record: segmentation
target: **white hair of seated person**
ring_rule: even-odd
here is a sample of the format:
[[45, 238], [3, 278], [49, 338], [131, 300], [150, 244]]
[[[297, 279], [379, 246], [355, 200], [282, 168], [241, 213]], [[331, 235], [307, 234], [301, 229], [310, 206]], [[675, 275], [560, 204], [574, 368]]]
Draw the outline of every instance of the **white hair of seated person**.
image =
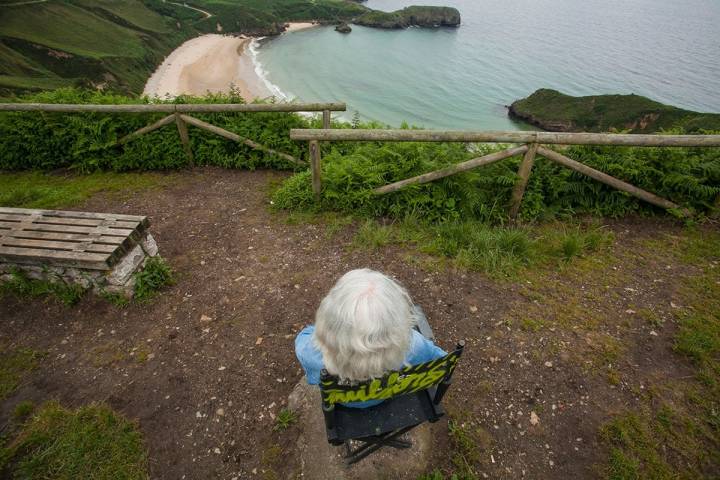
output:
[[356, 269], [343, 275], [322, 301], [316, 314], [314, 342], [322, 354], [325, 367], [329, 373], [347, 381], [362, 381], [383, 376], [388, 371], [401, 368], [412, 341], [412, 329], [417, 321], [414, 307], [408, 292], [396, 282], [382, 273], [368, 269]]

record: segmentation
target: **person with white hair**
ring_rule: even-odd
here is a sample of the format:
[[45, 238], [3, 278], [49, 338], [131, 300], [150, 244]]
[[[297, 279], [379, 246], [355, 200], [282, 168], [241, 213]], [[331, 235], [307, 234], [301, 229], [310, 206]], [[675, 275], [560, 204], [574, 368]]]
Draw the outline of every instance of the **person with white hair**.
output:
[[[322, 301], [316, 313], [315, 324], [304, 328], [297, 336], [295, 342], [296, 355], [304, 370], [309, 384], [316, 385], [320, 382], [321, 371], [325, 369], [331, 374], [346, 382], [360, 382], [381, 377], [389, 371], [430, 361], [445, 356], [446, 352], [418, 332], [415, 328], [422, 310], [414, 305], [407, 291], [395, 281], [382, 273], [368, 269], [356, 269], [342, 276]], [[346, 406], [363, 408], [379, 404], [380, 400], [347, 403]]]

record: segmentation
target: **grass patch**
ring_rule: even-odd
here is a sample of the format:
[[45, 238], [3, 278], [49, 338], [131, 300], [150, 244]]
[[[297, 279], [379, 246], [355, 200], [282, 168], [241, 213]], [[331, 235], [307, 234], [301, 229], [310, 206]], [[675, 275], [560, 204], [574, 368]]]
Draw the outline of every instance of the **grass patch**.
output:
[[134, 300], [141, 302], [146, 302], [151, 299], [165, 286], [174, 284], [174, 278], [172, 270], [165, 260], [159, 256], [149, 258], [142, 271], [135, 273]]
[[629, 480], [648, 478], [663, 480], [683, 478], [712, 478], [713, 465], [718, 461], [717, 453], [707, 449], [705, 442], [712, 439], [712, 433], [706, 425], [681, 410], [662, 402], [656, 409], [638, 412], [627, 412], [617, 415], [600, 429], [601, 438], [610, 448], [609, 457], [605, 471], [608, 479], [615, 480]]
[[81, 203], [99, 192], [114, 194], [129, 192], [135, 192], [167, 184], [172, 177], [153, 173], [117, 173], [105, 172], [86, 175], [62, 174], [54, 174], [35, 172], [24, 172], [20, 173], [0, 173], [0, 206], [5, 207], [51, 209], [71, 207]]
[[418, 222], [410, 217], [401, 222], [384, 225], [374, 220], [367, 220], [361, 224], [352, 242], [352, 247], [373, 250], [392, 244], [415, 246], [421, 253], [452, 260], [456, 267], [483, 272], [499, 277], [512, 277], [531, 268], [542, 268], [550, 266], [562, 266], [574, 259], [599, 250], [611, 244], [613, 239], [612, 233], [597, 225], [583, 226], [556, 222], [542, 225], [514, 228], [510, 227], [492, 226], [476, 221], [448, 222], [437, 224], [426, 224]]
[[11, 274], [11, 279], [0, 283], [0, 298], [4, 295], [9, 294], [13, 294], [19, 297], [27, 297], [34, 298], [46, 296], [51, 296], [67, 306], [71, 306], [77, 303], [87, 290], [78, 284], [72, 284], [66, 283], [60, 279], [55, 281], [34, 279], [29, 278], [25, 273], [19, 270], [14, 270]]
[[353, 240], [352, 245], [353, 247], [362, 249], [375, 250], [388, 245], [393, 239], [393, 232], [392, 227], [381, 225], [374, 220], [366, 220], [359, 228]]
[[275, 426], [272, 428], [276, 431], [284, 431], [297, 422], [298, 417], [296, 413], [289, 409], [286, 408], [281, 410], [276, 417]]
[[22, 428], [16, 437], [0, 450], [0, 473], [6, 474], [11, 478], [37, 478], [58, 479], [91, 478], [97, 480], [126, 479], [147, 479], [147, 451], [136, 425], [116, 413], [106, 405], [96, 404], [69, 411], [53, 401], [43, 405]]
[[[679, 279], [680, 307], [673, 310], [677, 324], [673, 348], [694, 366], [696, 373], [695, 379], [674, 380], [666, 386], [649, 386], [642, 406], [636, 411], [625, 412], [614, 417], [601, 428], [601, 437], [610, 451], [605, 468], [608, 478], [615, 480], [640, 479], [714, 478], [720, 466], [720, 368], [720, 262], [720, 236], [716, 232], [687, 229], [681, 236], [669, 236], [646, 243], [656, 254], [685, 263], [693, 270], [687, 277]], [[653, 325], [657, 322], [657, 316], [649, 312], [639, 316]]]
[[107, 342], [109, 343], [92, 348], [88, 353], [90, 359], [93, 365], [97, 368], [105, 367], [125, 359], [125, 353], [115, 342]]
[[0, 402], [8, 397], [20, 384], [25, 375], [37, 368], [41, 354], [31, 349], [14, 349], [16, 350], [3, 349], [0, 353]]
[[13, 417], [16, 419], [23, 419], [30, 415], [34, 411], [35, 407], [34, 403], [28, 400], [24, 400], [17, 404], [13, 411]]
[[113, 292], [109, 292], [105, 290], [101, 290], [99, 293], [101, 297], [109, 302], [119, 308], [124, 308], [128, 306], [132, 301], [126, 296], [120, 293]]

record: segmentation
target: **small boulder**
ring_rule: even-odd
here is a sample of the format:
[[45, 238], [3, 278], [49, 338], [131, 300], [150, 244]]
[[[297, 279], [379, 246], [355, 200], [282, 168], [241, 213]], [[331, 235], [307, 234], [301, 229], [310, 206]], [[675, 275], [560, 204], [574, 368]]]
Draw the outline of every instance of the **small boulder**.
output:
[[346, 23], [345, 24], [344, 22], [339, 24], [335, 27], [335, 31], [339, 32], [340, 33], [350, 33], [352, 30], [350, 26]]

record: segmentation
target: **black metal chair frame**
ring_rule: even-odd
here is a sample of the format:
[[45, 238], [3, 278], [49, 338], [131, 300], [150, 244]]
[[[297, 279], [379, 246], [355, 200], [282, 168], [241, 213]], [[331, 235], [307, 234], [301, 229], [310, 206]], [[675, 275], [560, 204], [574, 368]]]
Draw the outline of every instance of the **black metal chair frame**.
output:
[[[337, 378], [329, 374], [326, 370], [322, 370], [320, 385], [323, 411], [326, 427], [328, 442], [336, 446], [345, 445], [345, 461], [348, 466], [355, 463], [386, 446], [398, 449], [408, 449], [413, 445], [400, 437], [426, 421], [433, 423], [445, 415], [440, 403], [451, 384], [454, 368], [464, 349], [464, 341], [459, 341], [455, 351], [440, 359], [386, 374], [380, 381], [383, 389], [392, 375], [412, 375], [412, 371], [422, 372], [428, 368], [452, 361], [444, 376], [440, 379], [424, 389], [391, 395], [380, 404], [366, 408], [355, 408], [327, 402], [326, 394], [329, 387], [341, 388]], [[433, 338], [432, 331], [422, 315], [417, 330], [429, 339]], [[368, 388], [372, 381], [368, 381], [356, 385], [344, 387], [350, 390]], [[359, 446], [353, 448], [350, 442], [359, 442]]]

